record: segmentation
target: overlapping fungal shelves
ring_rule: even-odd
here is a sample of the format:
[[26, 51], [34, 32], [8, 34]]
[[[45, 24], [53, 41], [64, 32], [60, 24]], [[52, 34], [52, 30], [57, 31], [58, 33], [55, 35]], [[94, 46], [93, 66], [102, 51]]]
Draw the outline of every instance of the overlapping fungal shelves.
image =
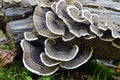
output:
[[[20, 46], [22, 47], [23, 55], [23, 62], [26, 68], [32, 72], [43, 76], [50, 75], [56, 72], [59, 68], [70, 69], [74, 69], [79, 67], [87, 62], [91, 58], [119, 61], [120, 59], [120, 42], [119, 44], [120, 38], [120, 7], [120, 3], [118, 2], [109, 1], [103, 0], [102, 1], [98, 0], [92, 1], [94, 0], [39, 0], [5, 0], [5, 15], [7, 18], [7, 27], [8, 33], [11, 33], [11, 35], [8, 34], [10, 40], [13, 41], [13, 45], [15, 40], [21, 40]], [[29, 16], [32, 15], [32, 19], [27, 17]], [[17, 33], [17, 36], [14, 35]], [[12, 34], [12, 39], [11, 37]], [[24, 40], [23, 38], [24, 35]]]

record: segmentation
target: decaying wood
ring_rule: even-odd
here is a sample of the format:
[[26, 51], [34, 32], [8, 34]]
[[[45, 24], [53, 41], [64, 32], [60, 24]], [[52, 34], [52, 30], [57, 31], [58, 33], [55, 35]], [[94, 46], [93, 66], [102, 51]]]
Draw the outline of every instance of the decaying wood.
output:
[[8, 40], [9, 43], [12, 48], [12, 51], [16, 52], [20, 52], [18, 51], [20, 48], [19, 43], [21, 40], [22, 39], [25, 37], [23, 35], [25, 31], [31, 31], [33, 28], [33, 24], [32, 17], [29, 17], [29, 18], [18, 20], [8, 22], [6, 26], [6, 29]]
[[120, 3], [117, 2], [113, 2], [109, 0], [105, 1], [107, 0], [100, 0], [102, 1], [98, 0], [77, 0], [80, 1], [82, 3], [85, 8], [89, 10], [93, 13], [95, 13], [99, 15], [100, 17], [100, 22], [104, 24], [107, 23], [110, 25], [114, 25], [112, 24], [119, 26], [120, 28]]
[[[14, 6], [9, 6], [5, 7], [5, 17], [7, 25], [6, 26], [6, 30], [9, 42], [14, 52], [18, 52], [19, 49], [18, 45], [21, 39], [23, 39], [23, 34], [25, 31], [29, 31], [32, 30], [33, 26], [32, 18], [23, 19], [33, 14], [33, 10], [34, 11], [32, 7], [27, 7], [25, 8], [22, 6], [17, 7], [13, 5]], [[100, 22], [103, 24], [108, 23], [106, 24], [113, 25], [118, 25], [116, 26], [120, 27], [120, 4], [117, 0], [114, 2], [111, 0], [107, 1], [109, 0], [77, 0], [82, 3], [84, 7], [84, 9], [90, 10], [90, 12], [98, 14], [100, 17]], [[94, 55], [93, 57], [95, 58], [111, 60], [119, 61], [120, 59], [120, 49], [115, 48], [112, 44], [111, 42], [106, 42], [98, 39], [88, 40], [82, 40], [76, 42], [80, 42], [79, 45], [90, 46], [92, 46], [94, 49]], [[19, 11], [21, 12], [23, 13], [19, 13]], [[16, 50], [17, 48], [18, 50]], [[98, 44], [95, 44], [96, 43]]]
[[33, 8], [31, 7], [13, 7], [5, 9], [5, 15], [7, 19], [7, 21], [17, 20], [18, 19], [22, 19], [28, 17], [29, 17], [30, 13], [31, 15], [33, 11]]

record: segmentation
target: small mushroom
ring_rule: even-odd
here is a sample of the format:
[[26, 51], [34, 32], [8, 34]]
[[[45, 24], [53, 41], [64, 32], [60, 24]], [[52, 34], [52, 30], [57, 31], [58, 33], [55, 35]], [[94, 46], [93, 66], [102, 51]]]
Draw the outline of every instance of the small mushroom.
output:
[[38, 38], [35, 34], [34, 32], [24, 32], [24, 36], [25, 40], [29, 41], [33, 41], [38, 39]]
[[57, 14], [59, 18], [63, 19], [64, 23], [65, 22], [64, 17], [66, 16], [67, 18], [66, 13], [67, 13], [66, 10], [67, 5], [65, 1], [63, 0], [61, 0], [57, 2], [56, 7], [56, 14]]
[[120, 39], [118, 38], [116, 38], [116, 39], [112, 41], [112, 45], [117, 48], [120, 49]]
[[60, 66], [66, 69], [74, 69], [86, 63], [91, 57], [93, 53], [93, 49], [91, 48], [84, 48], [86, 49], [81, 49], [78, 53], [75, 58], [69, 61], [62, 61], [60, 65]]
[[73, 59], [77, 54], [79, 50], [79, 47], [76, 45], [71, 45], [70, 43], [68, 44], [62, 41], [57, 41], [48, 39], [46, 40], [45, 41], [45, 52], [48, 57], [52, 59], [63, 61], [68, 61]]
[[69, 41], [74, 39], [75, 37], [76, 36], [72, 34], [72, 32], [71, 34], [67, 28], [66, 27], [64, 36], [62, 36], [62, 40], [65, 41]]
[[82, 15], [81, 16], [86, 19], [87, 19], [85, 23], [88, 24], [93, 24], [93, 23], [90, 18], [91, 18], [91, 14], [93, 14], [88, 10], [82, 10]]
[[83, 13], [81, 12], [80, 11], [77, 7], [73, 6], [75, 5], [71, 5], [66, 8], [68, 9], [66, 9], [70, 17], [74, 20], [78, 22], [82, 22], [86, 21], [86, 19], [81, 17], [80, 15]]
[[108, 23], [99, 22], [98, 24], [98, 28], [104, 31], [106, 31], [108, 28]]
[[111, 31], [112, 32], [112, 36], [115, 38], [120, 38], [120, 27], [116, 24], [112, 24], [112, 25], [108, 27]]
[[46, 17], [45, 17], [47, 12], [51, 10], [50, 8], [44, 8], [39, 6], [38, 5], [35, 9], [33, 16], [33, 21], [36, 29], [38, 33], [39, 34], [45, 37], [52, 38], [58, 38], [59, 36], [54, 34], [47, 28], [46, 21]]
[[56, 6], [57, 2], [55, 2], [51, 4], [51, 8], [54, 12], [55, 14], [56, 12]]
[[90, 18], [93, 24], [90, 25], [90, 30], [98, 36], [102, 36], [103, 35], [103, 31], [99, 29], [97, 23], [98, 25], [99, 17], [97, 14], [91, 14], [91, 17]]
[[43, 51], [40, 55], [40, 58], [43, 64], [50, 67], [55, 66], [61, 63], [61, 61], [59, 61], [49, 58]]
[[21, 46], [23, 50], [23, 62], [25, 67], [32, 72], [37, 74], [40, 75], [45, 76], [50, 75], [56, 72], [59, 68], [59, 66], [48, 67], [43, 64], [40, 59], [40, 57], [39, 57], [41, 52], [40, 49], [39, 49], [36, 47], [32, 45], [28, 42], [24, 40], [21, 41]]
[[59, 35], [64, 35], [66, 25], [65, 25], [61, 19], [57, 17], [58, 16], [51, 11], [48, 11], [46, 14], [46, 24], [49, 30], [53, 33]]

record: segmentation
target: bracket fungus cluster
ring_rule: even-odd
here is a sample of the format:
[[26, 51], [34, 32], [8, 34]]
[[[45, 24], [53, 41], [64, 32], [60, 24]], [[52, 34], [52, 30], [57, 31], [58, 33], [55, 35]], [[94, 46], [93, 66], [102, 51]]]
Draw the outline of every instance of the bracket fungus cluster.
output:
[[[76, 38], [78, 42], [80, 38], [84, 38], [86, 40], [90, 40], [95, 38], [98, 37], [102, 40], [109, 41], [109, 40], [106, 39], [106, 37], [111, 37], [110, 41], [113, 40], [120, 37], [119, 28], [117, 27], [113, 27], [106, 25], [108, 24], [101, 24], [99, 15], [92, 13], [88, 10], [84, 9], [81, 3], [75, 0], [44, 0], [47, 1], [41, 0], [41, 3], [38, 1], [37, 5], [34, 11], [33, 17], [34, 29], [32, 32], [25, 32], [24, 34], [24, 38], [26, 38], [21, 41], [21, 46], [23, 50], [23, 62], [26, 68], [32, 72], [41, 75], [45, 76], [46, 75], [50, 75], [54, 73], [61, 67], [61, 68], [70, 69], [74, 69], [82, 65], [88, 61], [91, 57], [93, 53], [93, 48], [89, 46], [82, 46], [77, 42], [75, 40]], [[111, 30], [111, 35], [105, 35], [108, 31], [106, 30]], [[30, 1], [34, 1], [36, 0], [32, 0]], [[48, 4], [44, 4], [45, 3], [49, 3]], [[41, 4], [45, 5], [39, 5]]]

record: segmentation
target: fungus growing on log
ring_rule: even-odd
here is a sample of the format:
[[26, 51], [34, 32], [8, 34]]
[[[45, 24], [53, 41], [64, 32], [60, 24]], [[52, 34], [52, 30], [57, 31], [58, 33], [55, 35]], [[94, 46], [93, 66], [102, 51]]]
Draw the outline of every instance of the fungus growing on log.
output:
[[[75, 0], [70, 0], [70, 2], [66, 2], [69, 0], [55, 0], [49, 1], [51, 0], [45, 0], [46, 2], [42, 0], [41, 0], [36, 7], [33, 15], [33, 19], [34, 27], [33, 31], [36, 30], [36, 33], [32, 32], [25, 32], [24, 34], [24, 38], [26, 38], [21, 41], [21, 46], [23, 50], [23, 62], [26, 68], [36, 74], [45, 76], [46, 75], [50, 75], [54, 73], [61, 67], [65, 69], [74, 69], [79, 67], [87, 62], [91, 57], [95, 50], [96, 53], [97, 51], [94, 41], [98, 42], [96, 41], [103, 40], [100, 42], [106, 41], [110, 41], [105, 44], [112, 46], [111, 48], [114, 46], [118, 48], [120, 48], [115, 44], [119, 44], [116, 40], [116, 38], [120, 38], [119, 29], [118, 25], [109, 26], [109, 24], [107, 23], [103, 23], [100, 18], [101, 18], [100, 15], [91, 12], [83, 7], [81, 3]], [[40, 42], [40, 44], [34, 44], [34, 42]], [[98, 51], [102, 50], [107, 50], [102, 48]], [[97, 47], [102, 47], [98, 45]], [[48, 2], [48, 4], [45, 3]], [[109, 33], [109, 35], [106, 34]], [[111, 44], [108, 43], [110, 42]]]
[[68, 43], [63, 42], [59, 40], [59, 41], [56, 42], [52, 40], [45, 40], [45, 51], [46, 55], [52, 59], [63, 61], [69, 61], [73, 59], [77, 54], [79, 50], [79, 47], [77, 45], [73, 45], [73, 46]]
[[91, 16], [92, 15], [90, 12], [90, 15], [85, 14], [85, 10], [82, 10], [82, 4], [76, 1], [73, 2], [73, 6], [72, 3], [67, 3], [67, 2], [63, 0], [59, 0], [58, 2], [54, 2], [50, 7], [43, 6], [39, 6], [39, 4], [35, 9], [33, 16], [33, 20], [35, 27], [36, 30], [39, 35], [44, 37], [47, 38], [49, 38], [44, 41], [44, 47], [42, 47], [42, 51], [38, 46], [36, 46], [32, 44], [31, 43], [37, 40], [38, 40], [38, 38], [35, 33], [31, 32], [25, 32], [24, 34], [25, 40], [22, 40], [21, 42], [21, 46], [23, 50], [23, 62], [26, 68], [35, 73], [39, 75], [49, 75], [55, 73], [58, 68], [61, 67], [67, 69], [73, 69], [78, 67], [82, 65], [88, 61], [91, 57], [93, 52], [93, 49], [91, 48], [79, 48], [81, 47], [75, 44], [74, 41], [75, 37], [79, 37], [88, 35], [88, 36], [94, 32], [90, 31], [90, 25], [95, 22], [92, 16], [92, 19]]
[[63, 21], [56, 16], [52, 11], [48, 11], [46, 14], [46, 24], [49, 30], [53, 33], [59, 35], [64, 35], [66, 25], [65, 25]]
[[60, 36], [57, 35], [52, 33], [48, 28], [46, 24], [46, 17], [45, 17], [47, 12], [51, 10], [50, 8], [46, 8], [38, 6], [37, 6], [34, 12], [33, 17], [34, 24], [37, 31], [40, 35], [50, 38], [56, 38]]
[[40, 57], [41, 52], [40, 49], [39, 49], [36, 47], [32, 45], [28, 42], [24, 40], [21, 41], [21, 46], [23, 50], [23, 62], [25, 67], [32, 72], [37, 74], [40, 75], [45, 75], [43, 76], [48, 75], [50, 75], [56, 72], [59, 68], [59, 66], [49, 67], [46, 66], [41, 62]]

